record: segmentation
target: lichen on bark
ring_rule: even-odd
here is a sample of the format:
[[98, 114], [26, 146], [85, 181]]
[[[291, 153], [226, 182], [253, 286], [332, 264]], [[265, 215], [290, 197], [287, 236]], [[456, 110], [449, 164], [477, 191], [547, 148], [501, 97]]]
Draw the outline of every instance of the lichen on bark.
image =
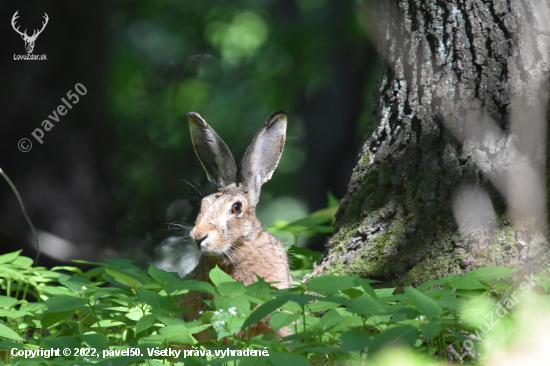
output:
[[[528, 47], [513, 37], [527, 27], [516, 19], [531, 19], [536, 24], [550, 14], [549, 5], [541, 1], [422, 0], [380, 1], [370, 10], [372, 19], [377, 19], [377, 48], [385, 59], [380, 62], [371, 109], [369, 132], [337, 215], [334, 234], [329, 240], [327, 257], [315, 269], [314, 274], [356, 274], [382, 281], [381, 285], [404, 286], [489, 265], [542, 269], [548, 266], [548, 243], [541, 223], [533, 223], [537, 230], [523, 230], [508, 210], [509, 200], [498, 178], [517, 160], [510, 146], [522, 138], [511, 127], [511, 120], [520, 94], [523, 101], [530, 98], [547, 101], [548, 67], [543, 63], [548, 57], [542, 55], [550, 49], [547, 27], [533, 27], [538, 46]], [[485, 224], [467, 232], [459, 230], [453, 214], [453, 199], [467, 191], [469, 187], [482, 193], [493, 211]], [[491, 121], [501, 133], [486, 134], [479, 140], [474, 132], [486, 126]], [[545, 157], [529, 163], [538, 171], [545, 171], [547, 161]], [[537, 97], [532, 90], [544, 91]], [[547, 145], [545, 134], [540, 142]]]

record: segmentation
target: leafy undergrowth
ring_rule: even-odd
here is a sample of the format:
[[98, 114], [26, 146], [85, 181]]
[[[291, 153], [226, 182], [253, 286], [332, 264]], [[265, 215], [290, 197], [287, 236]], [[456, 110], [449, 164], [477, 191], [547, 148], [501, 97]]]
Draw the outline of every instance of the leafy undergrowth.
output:
[[[32, 266], [32, 260], [15, 252], [0, 256], [0, 284], [6, 295], [0, 297], [0, 357], [3, 362], [15, 365], [38, 364], [48, 365], [205, 364], [223, 363], [244, 365], [253, 364], [293, 365], [326, 364], [349, 360], [356, 364], [378, 360], [381, 365], [388, 356], [400, 357], [411, 364], [432, 364], [443, 360], [479, 362], [497, 347], [505, 346], [515, 340], [517, 303], [528, 302], [545, 311], [549, 311], [548, 279], [530, 275], [522, 276], [512, 285], [502, 279], [511, 275], [515, 270], [499, 267], [489, 267], [424, 283], [416, 288], [408, 287], [403, 294], [396, 294], [393, 288], [376, 289], [373, 281], [357, 277], [316, 277], [291, 289], [277, 290], [262, 280], [246, 287], [217, 268], [210, 272], [211, 283], [179, 280], [176, 274], [163, 271], [152, 265], [145, 271], [133, 265], [130, 260], [114, 259], [94, 264], [93, 269], [85, 272], [73, 267], [42, 268]], [[179, 295], [194, 290], [213, 294], [200, 320], [186, 321], [177, 316], [185, 312], [177, 306]], [[234, 334], [269, 315], [274, 330], [289, 326], [293, 334], [282, 340], [266, 335], [248, 339], [237, 338]], [[213, 334], [212, 340], [199, 342], [192, 335], [205, 329]], [[408, 350], [388, 353], [387, 348], [395, 346]]]

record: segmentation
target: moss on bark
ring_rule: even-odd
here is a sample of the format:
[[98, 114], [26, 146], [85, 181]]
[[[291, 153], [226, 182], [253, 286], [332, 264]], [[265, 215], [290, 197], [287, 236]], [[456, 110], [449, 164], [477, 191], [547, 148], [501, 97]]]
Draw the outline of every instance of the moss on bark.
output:
[[[505, 154], [512, 138], [470, 139], [464, 131], [479, 128], [485, 115], [489, 115], [505, 136], [510, 136], [511, 101], [510, 94], [518, 90], [530, 90], [527, 85], [537, 83], [542, 74], [548, 78], [548, 68], [541, 74], [539, 69], [531, 74], [522, 71], [526, 54], [520, 57], [514, 50], [513, 33], [522, 27], [510, 20], [519, 13], [528, 11], [528, 6], [515, 11], [511, 3], [500, 0], [498, 8], [485, 1], [404, 1], [379, 2], [374, 11], [378, 23], [379, 49], [386, 54], [386, 62], [380, 64], [371, 110], [369, 132], [353, 173], [347, 193], [338, 212], [334, 236], [329, 240], [327, 257], [315, 270], [315, 274], [326, 273], [344, 275], [356, 274], [381, 281], [383, 286], [404, 286], [489, 265], [543, 269], [548, 265], [548, 243], [541, 231], [527, 229], [525, 220], [522, 227], [514, 226], [504, 198], [495, 187], [501, 183], [492, 178], [512, 161], [513, 156]], [[486, 193], [494, 218], [490, 225], [465, 232], [459, 230], [453, 215], [453, 197], [464, 187], [474, 187]], [[473, 212], [470, 221], [476, 220]]]

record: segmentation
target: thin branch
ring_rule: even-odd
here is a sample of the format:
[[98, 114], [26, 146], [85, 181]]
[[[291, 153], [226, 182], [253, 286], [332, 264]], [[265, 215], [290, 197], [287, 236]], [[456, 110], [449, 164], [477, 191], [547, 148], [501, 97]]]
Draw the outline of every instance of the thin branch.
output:
[[0, 173], [8, 183], [15, 194], [17, 198], [23, 213], [34, 235], [36, 242], [37, 251], [34, 263], [34, 266], [37, 266], [39, 257], [40, 255], [40, 250], [38, 237], [35, 229], [27, 213], [24, 205], [20, 195], [17, 189], [13, 183], [10, 179], [2, 169], [0, 166]]

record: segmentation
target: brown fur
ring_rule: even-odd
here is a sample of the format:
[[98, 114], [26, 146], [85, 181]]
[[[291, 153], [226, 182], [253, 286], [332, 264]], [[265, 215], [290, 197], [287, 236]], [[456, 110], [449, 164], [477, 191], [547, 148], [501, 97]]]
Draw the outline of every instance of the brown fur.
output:
[[[281, 289], [290, 287], [292, 282], [287, 255], [283, 246], [271, 233], [263, 230], [255, 212], [256, 205], [259, 198], [261, 185], [269, 179], [277, 165], [284, 145], [286, 130], [286, 113], [278, 112], [271, 117], [257, 133], [242, 161], [243, 184], [237, 188], [234, 181], [234, 160], [225, 144], [204, 120], [197, 113], [190, 113], [189, 118], [195, 149], [211, 181], [223, 185], [218, 192], [203, 198], [200, 212], [190, 236], [198, 245], [203, 254], [197, 266], [190, 274], [190, 279], [210, 282], [209, 273], [216, 265], [237, 281], [243, 281], [246, 286], [257, 281], [256, 274], [268, 282], [278, 282], [273, 285]], [[194, 291], [181, 296], [179, 305], [187, 309], [186, 318], [195, 319], [200, 318], [200, 312], [208, 309], [203, 300], [212, 299], [212, 295]], [[249, 328], [249, 337], [272, 332], [267, 318]], [[198, 340], [209, 339], [209, 336], [205, 330], [196, 336]], [[281, 337], [289, 334], [288, 328], [283, 328], [276, 333]], [[237, 203], [242, 206], [241, 212], [235, 213], [231, 208]], [[237, 336], [245, 336], [243, 331]], [[231, 166], [226, 169], [223, 164]]]

